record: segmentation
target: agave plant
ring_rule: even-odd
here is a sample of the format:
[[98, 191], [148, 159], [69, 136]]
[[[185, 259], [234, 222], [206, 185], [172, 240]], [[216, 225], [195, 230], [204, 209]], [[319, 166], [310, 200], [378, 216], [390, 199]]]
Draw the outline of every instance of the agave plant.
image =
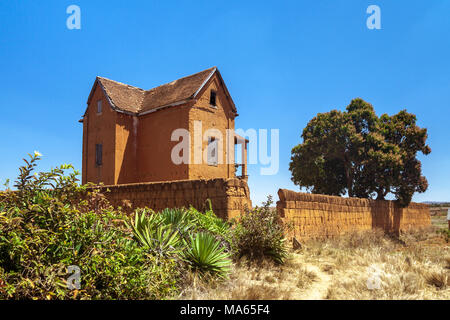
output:
[[133, 229], [133, 231], [141, 232], [143, 229], [147, 227], [153, 229], [160, 225], [161, 225], [162, 221], [161, 216], [150, 211], [145, 209], [138, 209], [137, 211], [136, 209], [134, 224], [131, 225]]
[[185, 234], [189, 231], [195, 228], [196, 220], [194, 216], [189, 213], [186, 209], [165, 209], [159, 213], [162, 223], [168, 225], [172, 225], [172, 227], [180, 232], [180, 233]]
[[229, 256], [221, 245], [220, 241], [216, 240], [214, 236], [208, 233], [200, 232], [191, 237], [184, 255], [187, 261], [196, 269], [203, 273], [211, 273], [221, 277], [226, 277], [230, 269], [231, 261]]
[[181, 249], [182, 243], [179, 236], [178, 231], [173, 229], [171, 225], [164, 225], [160, 215], [154, 214], [147, 216], [145, 211], [140, 214], [136, 212], [134, 224], [132, 226], [133, 233], [137, 240], [154, 254], [163, 257], [175, 257], [181, 255]]

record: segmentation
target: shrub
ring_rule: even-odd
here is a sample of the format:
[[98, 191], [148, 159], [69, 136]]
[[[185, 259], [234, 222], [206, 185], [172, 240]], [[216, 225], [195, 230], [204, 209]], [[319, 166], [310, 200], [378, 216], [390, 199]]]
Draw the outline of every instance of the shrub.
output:
[[150, 210], [137, 210], [132, 227], [134, 235], [141, 245], [150, 251], [154, 255], [173, 258], [179, 262], [184, 262], [197, 271], [203, 274], [207, 273], [221, 277], [226, 276], [229, 271], [230, 259], [230, 255], [227, 251], [227, 246], [223, 243], [224, 235], [228, 234], [230, 226], [219, 218], [210, 210], [204, 215], [192, 207], [188, 209], [166, 209], [160, 212], [156, 213]]
[[[126, 217], [123, 213], [100, 207], [99, 203], [105, 204], [94, 190], [86, 194], [86, 188], [77, 186], [77, 172], [69, 165], [65, 165], [46, 173], [32, 174], [41, 155], [35, 152], [20, 170], [20, 174], [15, 184], [17, 191], [5, 191], [0, 198], [0, 295], [0, 299], [150, 299], [160, 299], [172, 296], [177, 290], [176, 283], [179, 271], [174, 260], [154, 255], [134, 241], [132, 231], [126, 225]], [[81, 289], [72, 291], [67, 288], [68, 268], [71, 264], [81, 268]], [[66, 176], [65, 172], [70, 169], [74, 170]]]
[[198, 232], [206, 232], [215, 236], [216, 239], [219, 240], [226, 251], [231, 251], [232, 231], [230, 222], [224, 220], [216, 216], [213, 211], [210, 204], [210, 209], [203, 213], [199, 211], [192, 207], [190, 207], [188, 211], [193, 220], [195, 226], [194, 230]]
[[446, 242], [450, 242], [450, 230], [448, 229], [440, 229], [438, 232], [443, 236], [446, 241]]
[[214, 234], [221, 236], [225, 239], [228, 239], [230, 235], [231, 226], [229, 222], [222, 219], [216, 216], [213, 211], [211, 207], [211, 203], [209, 200], [209, 208], [206, 212], [202, 213], [192, 207], [188, 210], [195, 218], [198, 226], [202, 229], [209, 232], [209, 233]]
[[247, 256], [252, 259], [258, 259], [268, 257], [279, 263], [283, 263], [287, 255], [287, 249], [285, 245], [284, 228], [282, 222], [278, 216], [276, 210], [271, 209], [272, 199], [270, 195], [262, 207], [258, 207], [240, 216], [240, 220], [235, 226], [232, 237], [232, 242], [234, 254], [238, 257]]

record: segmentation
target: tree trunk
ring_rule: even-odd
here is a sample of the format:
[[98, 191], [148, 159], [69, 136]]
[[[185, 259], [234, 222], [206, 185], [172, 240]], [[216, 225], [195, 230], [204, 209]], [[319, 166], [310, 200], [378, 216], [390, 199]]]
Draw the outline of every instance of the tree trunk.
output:
[[349, 197], [353, 197], [354, 196], [353, 191], [353, 180], [352, 169], [351, 164], [348, 158], [348, 155], [344, 152], [343, 156], [344, 162], [345, 171], [346, 177], [347, 186], [347, 190]]
[[378, 196], [377, 196], [376, 200], [385, 200], [385, 196], [387, 195], [389, 188], [390, 187], [386, 188], [383, 188], [381, 187], [376, 191]]
[[349, 197], [353, 197], [353, 179], [351, 174], [350, 172], [351, 170], [348, 166], [345, 170], [346, 176], [347, 185], [348, 193]]

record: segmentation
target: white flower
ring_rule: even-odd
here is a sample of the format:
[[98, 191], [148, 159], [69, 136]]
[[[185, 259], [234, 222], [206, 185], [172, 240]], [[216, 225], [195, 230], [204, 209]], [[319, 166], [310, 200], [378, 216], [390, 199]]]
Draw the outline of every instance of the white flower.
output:
[[34, 156], [37, 157], [42, 157], [42, 154], [40, 152], [36, 151], [34, 151]]

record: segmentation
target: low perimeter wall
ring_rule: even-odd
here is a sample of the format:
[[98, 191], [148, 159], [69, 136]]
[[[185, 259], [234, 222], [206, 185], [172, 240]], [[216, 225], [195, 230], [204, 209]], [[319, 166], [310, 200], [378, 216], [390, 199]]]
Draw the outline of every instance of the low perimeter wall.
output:
[[114, 207], [120, 206], [130, 208], [147, 207], [157, 211], [167, 208], [187, 207], [192, 206], [199, 210], [205, 210], [207, 198], [211, 200], [213, 209], [216, 215], [225, 219], [229, 219], [238, 216], [243, 211], [245, 207], [251, 208], [251, 203], [249, 189], [245, 181], [238, 179], [213, 179], [209, 180], [185, 180], [166, 182], [157, 182], [102, 186], [101, 191]]
[[380, 201], [356, 198], [350, 198], [302, 193], [282, 189], [278, 191], [280, 201], [277, 202], [277, 211], [284, 220], [293, 224], [293, 230], [291, 235], [298, 239], [321, 237], [328, 237], [342, 234], [347, 232], [368, 230], [380, 228], [390, 233], [397, 233], [414, 228], [430, 226], [431, 220], [428, 206], [424, 204], [412, 203], [407, 208], [402, 208], [392, 201]]

